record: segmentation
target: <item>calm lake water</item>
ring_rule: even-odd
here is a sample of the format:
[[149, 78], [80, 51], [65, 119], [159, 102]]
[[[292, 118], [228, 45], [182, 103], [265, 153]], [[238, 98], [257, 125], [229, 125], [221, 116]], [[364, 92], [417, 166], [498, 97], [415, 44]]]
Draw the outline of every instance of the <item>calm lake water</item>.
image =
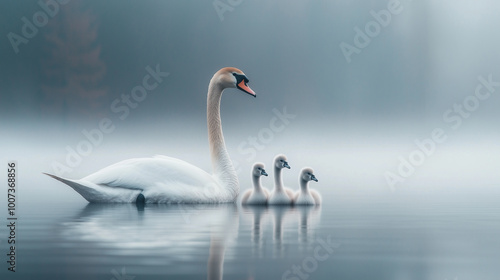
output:
[[[500, 273], [500, 243], [498, 239], [500, 223], [498, 196], [444, 196], [414, 197], [394, 194], [379, 196], [355, 195], [325, 199], [325, 204], [320, 207], [243, 207], [236, 205], [147, 205], [143, 208], [126, 204], [111, 205], [76, 203], [71, 201], [29, 202], [24, 202], [18, 221], [17, 273], [8, 272], [6, 262], [2, 262], [1, 279], [136, 279], [394, 279], [437, 280], [454, 279], [497, 280]], [[4, 225], [1, 232], [3, 260], [7, 251], [5, 237], [9, 235]]]

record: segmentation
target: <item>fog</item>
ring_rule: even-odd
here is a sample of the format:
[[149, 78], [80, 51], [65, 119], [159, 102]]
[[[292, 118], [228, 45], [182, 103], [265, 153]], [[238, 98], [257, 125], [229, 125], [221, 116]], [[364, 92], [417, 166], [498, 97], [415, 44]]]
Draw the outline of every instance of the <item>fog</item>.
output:
[[[270, 165], [274, 154], [286, 153], [293, 169], [283, 177], [286, 183], [295, 186], [299, 170], [304, 166], [315, 167], [322, 191], [334, 195], [342, 192], [391, 194], [405, 192], [491, 191], [500, 183], [496, 172], [499, 166], [498, 121], [500, 114], [500, 69], [500, 39], [494, 28], [500, 24], [497, 14], [500, 3], [493, 1], [296, 1], [234, 1], [219, 7], [211, 1], [75, 1], [58, 6], [58, 11], [29, 38], [23, 34], [24, 18], [33, 23], [33, 15], [44, 9], [35, 1], [2, 1], [0, 23], [3, 36], [0, 42], [0, 113], [2, 161], [17, 160], [27, 183], [43, 182], [43, 189], [29, 183], [29, 196], [59, 192], [69, 199], [82, 199], [74, 192], [40, 173], [55, 172], [54, 162], [67, 165], [68, 152], [87, 139], [83, 131], [93, 132], [104, 118], [114, 126], [91, 150], [62, 175], [77, 179], [119, 160], [162, 154], [184, 159], [206, 170], [210, 170], [206, 125], [206, 91], [211, 75], [221, 67], [232, 66], [242, 69], [250, 80], [249, 86], [258, 93], [255, 99], [234, 89], [225, 91], [222, 103], [223, 128], [231, 158], [238, 163], [242, 188], [248, 188], [250, 165], [257, 160]], [[116, 104], [124, 106], [123, 95], [130, 95], [133, 88], [141, 85], [149, 69], [166, 73], [142, 100], [128, 107], [126, 115], [116, 110]], [[414, 171], [399, 172], [403, 161], [409, 161]], [[401, 177], [396, 184], [388, 184], [388, 172]], [[279, 119], [280, 129], [275, 129], [270, 123], [275, 118]], [[24, 42], [12, 41], [13, 33], [24, 38]], [[249, 136], [257, 139], [257, 145], [251, 143]], [[341, 48], [350, 45], [351, 54]], [[433, 139], [436, 128], [440, 137]]]

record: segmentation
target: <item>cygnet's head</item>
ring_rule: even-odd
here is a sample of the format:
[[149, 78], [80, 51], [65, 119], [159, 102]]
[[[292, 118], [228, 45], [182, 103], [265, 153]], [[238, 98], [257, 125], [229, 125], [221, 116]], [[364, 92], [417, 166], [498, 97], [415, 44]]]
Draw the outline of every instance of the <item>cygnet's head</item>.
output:
[[315, 177], [314, 172], [312, 168], [306, 167], [301, 170], [300, 177], [303, 180], [307, 182], [309, 181], [313, 181], [318, 182], [318, 179]]
[[253, 165], [252, 171], [252, 175], [255, 177], [259, 177], [263, 175], [264, 176], [268, 176], [268, 175], [265, 170], [265, 167], [263, 163], [258, 162]]
[[287, 161], [287, 157], [281, 153], [274, 158], [274, 163], [275, 167], [280, 168], [278, 169], [286, 168], [290, 169], [291, 168], [288, 163]]
[[216, 72], [213, 77], [211, 82], [217, 83], [223, 88], [221, 89], [228, 88], [237, 88], [246, 93], [256, 97], [256, 93], [246, 84], [250, 81], [249, 80], [244, 73], [240, 70], [236, 68], [232, 67], [225, 67]]

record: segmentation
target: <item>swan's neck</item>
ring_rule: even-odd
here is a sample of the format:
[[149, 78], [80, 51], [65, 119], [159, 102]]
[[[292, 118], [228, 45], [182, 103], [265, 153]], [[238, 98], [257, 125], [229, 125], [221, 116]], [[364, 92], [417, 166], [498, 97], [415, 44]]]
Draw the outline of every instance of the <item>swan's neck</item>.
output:
[[309, 182], [302, 179], [300, 181], [300, 189], [302, 193], [306, 194], [310, 193], [309, 192], [308, 184]]
[[282, 178], [282, 177], [281, 173], [282, 169], [275, 166], [274, 169], [274, 175], [275, 187], [276, 191], [283, 191]]
[[207, 273], [208, 271], [207, 279], [222, 279], [223, 273], [223, 268], [225, 251], [225, 247], [224, 240], [217, 238], [212, 237], [210, 243], [209, 256], [207, 266], [208, 266]]
[[225, 190], [229, 192], [230, 199], [235, 200], [239, 193], [239, 186], [237, 176], [234, 168], [227, 152], [222, 131], [220, 113], [220, 103], [223, 89], [219, 86], [215, 76], [211, 81], [209, 87], [207, 99], [207, 121], [210, 150], [213, 172]]
[[262, 190], [261, 184], [261, 180], [260, 176], [252, 176], [253, 186], [254, 186], [254, 190], [259, 192], [260, 191]]

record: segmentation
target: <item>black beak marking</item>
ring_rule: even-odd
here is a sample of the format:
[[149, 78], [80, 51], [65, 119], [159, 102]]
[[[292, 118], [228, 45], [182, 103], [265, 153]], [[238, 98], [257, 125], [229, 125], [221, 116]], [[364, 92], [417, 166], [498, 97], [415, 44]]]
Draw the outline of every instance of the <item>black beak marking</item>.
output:
[[283, 165], [283, 167], [285, 167], [289, 169], [291, 169], [291, 168], [288, 163], [288, 162], [285, 161]]

